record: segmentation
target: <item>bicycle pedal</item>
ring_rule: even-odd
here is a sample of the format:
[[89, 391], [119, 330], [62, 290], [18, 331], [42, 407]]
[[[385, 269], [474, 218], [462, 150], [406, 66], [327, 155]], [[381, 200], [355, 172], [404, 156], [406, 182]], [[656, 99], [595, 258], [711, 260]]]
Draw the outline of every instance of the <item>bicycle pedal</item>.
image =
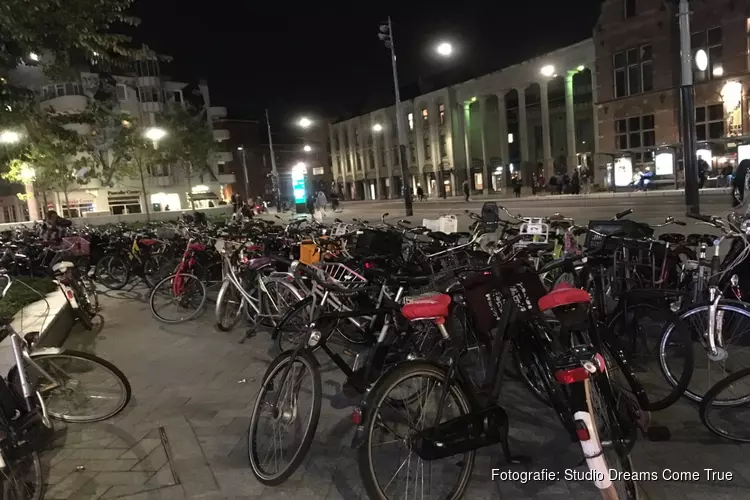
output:
[[645, 430], [645, 436], [649, 441], [658, 442], [668, 441], [671, 440], [671, 432], [668, 427], [664, 426], [651, 426]]

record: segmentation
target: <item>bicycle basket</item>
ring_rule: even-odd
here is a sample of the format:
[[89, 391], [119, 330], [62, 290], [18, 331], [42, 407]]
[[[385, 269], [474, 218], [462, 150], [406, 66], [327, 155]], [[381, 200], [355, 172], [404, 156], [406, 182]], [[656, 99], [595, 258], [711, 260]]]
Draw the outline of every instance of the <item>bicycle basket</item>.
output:
[[368, 284], [368, 280], [357, 272], [340, 263], [322, 263], [316, 266], [327, 276], [328, 281], [348, 290], [355, 290], [359, 288], [362, 288]]
[[[654, 230], [647, 225], [630, 220], [620, 220], [616, 221], [606, 220], [595, 220], [589, 222], [588, 229], [607, 235], [612, 235], [616, 234], [618, 238], [632, 238], [636, 239], [645, 238], [649, 238], [653, 236]], [[589, 232], [586, 237], [584, 247], [588, 249], [600, 249], [605, 245], [610, 246], [602, 236]]]

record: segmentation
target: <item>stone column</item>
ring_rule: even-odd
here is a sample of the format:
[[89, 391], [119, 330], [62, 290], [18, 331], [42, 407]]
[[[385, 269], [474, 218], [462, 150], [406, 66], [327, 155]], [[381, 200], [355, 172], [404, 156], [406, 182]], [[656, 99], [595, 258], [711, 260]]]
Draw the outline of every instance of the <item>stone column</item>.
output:
[[[426, 160], [424, 146], [424, 137], [425, 129], [421, 105], [417, 104], [415, 100], [415, 106], [412, 111], [415, 120], [414, 127], [414, 131], [412, 134], [415, 148], [417, 165], [417, 183], [421, 185], [426, 194], [427, 191], [424, 177], [424, 167]], [[416, 193], [416, 183], [413, 187], [414, 192]], [[429, 118], [429, 108], [428, 110], [428, 120]]]
[[482, 153], [483, 169], [483, 194], [487, 194], [489, 191], [489, 175], [490, 171], [489, 158], [487, 148], [486, 126], [486, 122], [488, 102], [488, 96], [483, 96], [479, 103], [479, 122]]
[[441, 165], [443, 160], [440, 152], [439, 121], [439, 103], [436, 101], [431, 101], [429, 108], [429, 128], [433, 169], [435, 177], [437, 191], [431, 195], [437, 197], [441, 196], [443, 188], [441, 184], [443, 181], [441, 174]]
[[528, 130], [526, 110], [525, 88], [516, 88], [518, 99], [519, 127], [519, 143], [521, 163], [517, 168], [521, 169], [525, 165], [529, 162], [528, 141]]
[[348, 152], [351, 169], [351, 186], [347, 186], [347, 197], [350, 199], [356, 199], [356, 178], [357, 174], [356, 155], [356, 150], [357, 146], [354, 131], [354, 124], [349, 122], [348, 127], [349, 145]]
[[469, 187], [471, 190], [473, 186], [472, 171], [472, 160], [470, 140], [471, 134], [470, 135], [471, 120], [470, 103], [466, 101], [463, 105], [463, 115], [462, 120], [466, 162], [466, 179], [469, 183]]
[[[593, 165], [590, 171], [590, 176], [589, 181], [592, 185], [596, 181], [597, 177], [597, 170], [599, 162], [599, 159], [597, 155], [600, 150], [600, 144], [598, 110], [598, 90], [596, 76], [595, 65], [591, 64], [592, 99], [593, 121], [593, 144], [592, 157]], [[606, 168], [604, 173], [606, 176]]]
[[394, 166], [393, 157], [393, 121], [390, 120], [386, 113], [386, 123], [383, 124], [383, 137], [385, 148], [385, 160], [387, 171], [387, 176], [389, 184], [387, 191], [387, 198], [392, 199], [397, 197], [394, 191], [395, 184], [393, 176], [393, 170]]
[[382, 137], [383, 131], [377, 132], [373, 130], [376, 123], [380, 123], [376, 120], [371, 120], [371, 125], [370, 132], [373, 136], [373, 157], [376, 176], [376, 186], [375, 193], [376, 199], [381, 199], [380, 167], [381, 169], [381, 154], [380, 154], [382, 142]]
[[456, 116], [451, 105], [450, 95], [447, 95], [445, 101], [443, 101], [445, 113], [443, 128], [443, 132], [446, 139], [446, 156], [450, 165], [451, 187], [451, 195], [456, 196], [455, 176], [456, 160], [454, 154], [454, 147], [453, 123]]
[[568, 71], [565, 78], [565, 96], [566, 118], [566, 133], [567, 147], [568, 165], [574, 170], [578, 164], [576, 150], [577, 146], [575, 124], [576, 124], [575, 117], [574, 98], [573, 79], [575, 72]]
[[[498, 110], [500, 141], [500, 154], [503, 167], [503, 175], [500, 177], [501, 181], [501, 188], [505, 187], [504, 185], [510, 159], [509, 156], [509, 151], [507, 113], [505, 99], [505, 93], [497, 93], [498, 105]], [[514, 141], [519, 139], [514, 137]]]
[[553, 173], [553, 162], [551, 149], [549, 113], [548, 86], [546, 80], [539, 83], [540, 90], [541, 108], [542, 131], [542, 135], [544, 162], [544, 172], [545, 178], [549, 179]]

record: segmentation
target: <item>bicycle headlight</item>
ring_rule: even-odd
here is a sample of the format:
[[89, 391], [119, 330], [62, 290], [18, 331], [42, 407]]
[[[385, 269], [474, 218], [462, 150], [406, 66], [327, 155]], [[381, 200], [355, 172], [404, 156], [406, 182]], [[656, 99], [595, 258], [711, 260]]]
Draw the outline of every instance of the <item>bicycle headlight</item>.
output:
[[317, 346], [320, 342], [322, 337], [322, 334], [320, 330], [315, 330], [311, 331], [310, 336], [308, 340], [308, 345], [309, 347], [313, 347]]
[[742, 232], [746, 234], [750, 234], [750, 219], [746, 219], [745, 221], [744, 219], [740, 226]]

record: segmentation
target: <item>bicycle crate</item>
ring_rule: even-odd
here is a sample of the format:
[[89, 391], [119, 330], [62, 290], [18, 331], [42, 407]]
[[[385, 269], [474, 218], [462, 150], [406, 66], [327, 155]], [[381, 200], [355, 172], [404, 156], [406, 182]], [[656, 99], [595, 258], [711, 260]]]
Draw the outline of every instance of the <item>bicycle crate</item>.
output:
[[362, 288], [368, 284], [368, 280], [363, 276], [341, 263], [325, 262], [316, 265], [326, 276], [328, 281], [348, 290], [354, 290], [358, 288]]
[[73, 256], [90, 256], [90, 245], [89, 241], [84, 238], [77, 236], [73, 236], [71, 237], [66, 237], [62, 238], [62, 245], [65, 251], [69, 252]]
[[587, 233], [584, 247], [591, 250], [600, 249], [613, 249], [620, 245], [611, 240], [622, 238], [629, 238], [636, 239], [649, 238], [653, 236], [654, 230], [647, 225], [630, 220], [620, 220], [616, 221], [606, 220], [595, 220], [589, 222], [588, 229], [607, 235], [617, 235], [617, 238], [605, 238], [591, 232]]

